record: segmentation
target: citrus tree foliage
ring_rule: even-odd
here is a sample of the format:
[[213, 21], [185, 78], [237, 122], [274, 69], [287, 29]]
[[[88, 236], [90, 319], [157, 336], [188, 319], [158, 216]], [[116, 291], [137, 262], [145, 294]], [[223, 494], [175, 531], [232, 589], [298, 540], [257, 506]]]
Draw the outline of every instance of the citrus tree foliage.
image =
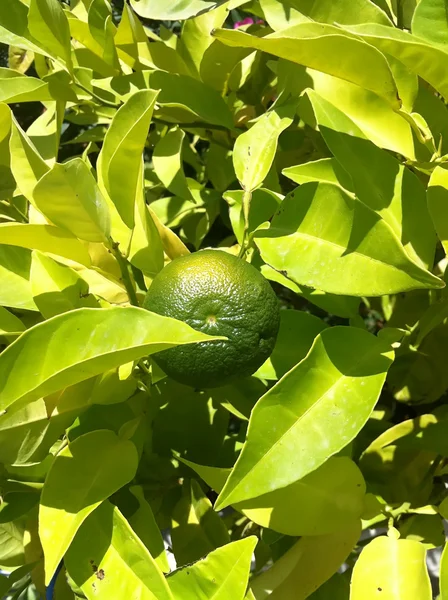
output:
[[[371, 600], [432, 599], [425, 551], [445, 544], [442, 522], [448, 511], [444, 482], [448, 456], [448, 297], [445, 286], [448, 244], [448, 27], [446, 1], [308, 0], [138, 0], [110, 5], [107, 0], [2, 0], [0, 8], [0, 242], [0, 596], [70, 599], [221, 600]], [[282, 307], [280, 331], [273, 353], [254, 375], [209, 389], [192, 389], [167, 378], [151, 357], [161, 350], [211, 339], [182, 322], [143, 310], [143, 299], [154, 278], [170, 260], [207, 247], [220, 248], [252, 263], [271, 283]], [[448, 551], [441, 557], [440, 598], [448, 598]], [[361, 533], [376, 526], [374, 540]]]

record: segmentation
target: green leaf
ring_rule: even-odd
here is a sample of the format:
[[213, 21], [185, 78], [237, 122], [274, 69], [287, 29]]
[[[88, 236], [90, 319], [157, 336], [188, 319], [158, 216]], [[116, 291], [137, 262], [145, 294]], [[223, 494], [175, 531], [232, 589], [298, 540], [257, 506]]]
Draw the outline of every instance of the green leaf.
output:
[[205, 495], [200, 486], [195, 480], [190, 481], [186, 480], [182, 488], [182, 496], [174, 508], [172, 514], [172, 525], [171, 534], [173, 550], [177, 565], [181, 566], [194, 562], [219, 547], [227, 544], [230, 540], [226, 525], [213, 509], [209, 500]]
[[[269, 190], [260, 188], [253, 191], [249, 209], [248, 230], [249, 236], [263, 223], [270, 220], [278, 208], [281, 200], [281, 196]], [[243, 202], [244, 192], [240, 190], [224, 192], [223, 197], [229, 205], [229, 215], [233, 230], [237, 239], [238, 243], [242, 244], [244, 236], [244, 227]]]
[[91, 266], [91, 261], [90, 256], [85, 246], [69, 232], [63, 229], [49, 225], [39, 224], [7, 223], [0, 223], [0, 244], [4, 244], [37, 250], [65, 258], [71, 260], [88, 267]]
[[60, 3], [56, 0], [30, 0], [28, 16], [28, 26], [31, 34], [42, 46], [48, 50], [51, 55], [63, 59], [69, 71], [72, 71], [71, 44], [70, 31], [67, 18]]
[[448, 79], [446, 75], [446, 52], [442, 49], [428, 44], [421, 39], [405, 31], [377, 24], [364, 24], [353, 26], [344, 26], [347, 30], [359, 36], [373, 46], [399, 60], [412, 72], [416, 74], [429, 83], [446, 98], [448, 98]]
[[221, 27], [227, 16], [227, 7], [222, 5], [217, 8], [201, 14], [194, 18], [190, 18], [183, 23], [182, 32], [178, 45], [177, 50], [188, 66], [192, 74], [199, 78], [199, 71], [204, 54], [213, 41], [211, 34], [212, 30], [217, 27]]
[[325, 311], [331, 314], [346, 318], [355, 318], [359, 313], [360, 298], [355, 297], [325, 293], [325, 292], [296, 284], [278, 271], [267, 265], [261, 265], [261, 271], [266, 278], [272, 281], [279, 283], [299, 295], [302, 296], [311, 303]]
[[34, 201], [41, 212], [57, 226], [69, 231], [80, 239], [92, 242], [106, 242], [110, 233], [110, 219], [107, 205], [90, 170], [84, 161], [78, 157], [63, 164], [56, 163], [51, 170], [38, 181], [33, 193]]
[[384, 25], [393, 25], [386, 14], [375, 4], [367, 0], [342, 0], [336, 3], [331, 0], [321, 0], [317, 3], [306, 0], [287, 0], [286, 5], [290, 4], [295, 9], [299, 11], [309, 19], [318, 23], [339, 24], [374, 23], [380, 23]]
[[33, 197], [33, 192], [36, 185], [43, 175], [49, 171], [49, 167], [42, 158], [34, 145], [13, 117], [10, 141], [11, 165], [11, 169], [18, 187], [23, 195], [32, 203], [34, 202]]
[[145, 497], [141, 486], [133, 486], [128, 489], [138, 501], [139, 507], [128, 519], [129, 524], [138, 535], [149, 551], [151, 555], [162, 572], [169, 573], [170, 569], [166, 553], [162, 536], [149, 503]]
[[6, 68], [0, 68], [0, 101], [7, 103], [43, 101], [53, 100], [48, 87], [48, 83], [36, 78], [22, 74], [14, 70]]
[[427, 199], [429, 211], [438, 236], [446, 253], [448, 254], [448, 171], [441, 167], [437, 166], [431, 175], [427, 191]]
[[38, 462], [46, 457], [51, 447], [65, 430], [92, 402], [92, 388], [95, 382], [93, 378], [75, 386], [71, 386], [56, 394], [33, 401], [26, 406], [14, 406], [4, 415], [0, 417], [0, 460], [5, 464], [22, 464], [28, 462]]
[[172, 592], [174, 600], [203, 600], [231, 598], [235, 600], [243, 600], [246, 592], [252, 556], [257, 540], [256, 536], [251, 536], [226, 545], [212, 552], [204, 559], [194, 564], [174, 572], [168, 579], [168, 583]]
[[11, 118], [11, 112], [8, 106], [4, 104], [0, 104], [0, 200], [7, 199], [12, 197], [16, 187], [16, 183], [12, 174], [10, 167], [11, 158], [10, 155], [9, 143], [11, 132], [11, 127], [12, 123]]
[[256, 600], [304, 600], [333, 575], [349, 555], [356, 544], [361, 533], [361, 526], [360, 521], [354, 521], [349, 525], [332, 534], [316, 536], [304, 536], [285, 553], [271, 568], [252, 580], [251, 587]]
[[[303, 23], [260, 38], [240, 31], [224, 29], [219, 29], [214, 32], [215, 37], [228, 45], [254, 48], [337, 77], [356, 84], [377, 94], [396, 108], [400, 107], [397, 88], [388, 64], [384, 56], [374, 48], [353, 36], [348, 36], [338, 27], [316, 23]], [[369, 64], [369, 70], [365, 69], [365, 64]], [[387, 30], [392, 29], [385, 26], [380, 26]]]
[[325, 182], [339, 185], [347, 191], [353, 191], [353, 182], [349, 174], [335, 158], [324, 158], [314, 161], [308, 162], [283, 169], [282, 174], [298, 184], [310, 182]]
[[131, 0], [131, 4], [136, 13], [141, 16], [146, 18], [158, 20], [185, 20], [211, 10], [226, 0], [175, 0], [168, 5], [166, 4], [165, 0]]
[[118, 508], [105, 501], [83, 523], [67, 553], [64, 561], [70, 576], [89, 599], [108, 600], [112, 598], [128, 598], [137, 597], [142, 600], [174, 600], [164, 577], [156, 563], [142, 542], [134, 532]]
[[262, 379], [275, 380], [279, 379], [288, 371], [305, 357], [311, 347], [316, 336], [324, 330], [327, 326], [321, 319], [309, 313], [293, 310], [282, 310], [280, 314], [280, 328], [274, 350], [270, 357], [258, 370], [255, 375]]
[[331, 597], [331, 600], [349, 600], [350, 592], [350, 580], [348, 576], [351, 572], [347, 571], [342, 574], [336, 573], [313, 593], [309, 596], [309, 600], [327, 600]]
[[295, 111], [295, 104], [278, 108], [263, 114], [248, 131], [240, 135], [235, 142], [233, 154], [233, 162], [236, 175], [243, 189], [248, 192], [252, 192], [261, 185], [267, 176], [275, 157], [279, 135], [292, 123]]
[[[244, 514], [247, 518], [261, 526], [290, 536], [305, 535], [321, 535], [340, 530], [355, 519], [360, 517], [364, 509], [365, 484], [361, 471], [349, 457], [331, 457], [325, 463], [302, 479], [282, 488], [253, 499], [232, 504], [234, 509]], [[217, 492], [221, 491], [232, 469], [202, 466], [181, 458], [181, 461], [191, 468], [213, 489]]]
[[26, 564], [16, 569], [10, 573], [7, 577], [2, 574], [0, 577], [0, 594], [2, 594], [2, 597], [8, 597], [13, 592], [9, 592], [14, 585], [16, 583], [22, 579], [32, 570], [36, 563], [31, 564]]
[[177, 196], [184, 199], [193, 200], [184, 172], [182, 160], [182, 148], [185, 138], [185, 132], [178, 128], [175, 128], [168, 132], [157, 144], [154, 149], [153, 158], [154, 170], [157, 176], [167, 189]]
[[380, 536], [371, 541], [362, 551], [354, 567], [351, 582], [350, 600], [372, 600], [380, 597], [379, 590], [383, 596], [392, 600], [411, 597], [421, 600], [432, 600], [432, 594], [430, 582], [425, 561], [425, 550], [422, 544], [413, 540], [399, 539], [398, 540], [392, 531], [389, 536]]
[[[134, 307], [116, 307], [107, 309], [79, 309], [53, 318], [28, 330], [0, 355], [0, 406], [2, 410], [19, 400], [26, 403], [126, 363], [179, 344], [215, 339], [193, 330], [184, 323]], [[29, 364], [33, 364], [33, 378], [28, 377]], [[71, 342], [67, 346], [68, 335]]]
[[89, 297], [89, 291], [88, 284], [72, 269], [67, 266], [61, 265], [49, 257], [35, 250], [32, 255], [31, 275], [30, 280], [34, 300], [41, 314], [47, 319], [62, 313], [78, 308], [86, 307], [99, 308], [99, 304], [93, 297]]
[[110, 198], [115, 205], [124, 223], [131, 229], [134, 225], [135, 198], [141, 179], [140, 163], [147, 136], [157, 94], [154, 90], [142, 90], [133, 94], [117, 112], [105, 137], [102, 149], [98, 159], [98, 169], [100, 185], [106, 189]]
[[32, 38], [28, 28], [28, 7], [20, 0], [10, 0], [9, 3], [0, 3], [0, 38], [3, 43], [13, 45], [33, 51], [39, 52], [47, 55], [47, 53], [40, 48]]
[[146, 89], [159, 90], [157, 101], [159, 108], [157, 115], [161, 119], [166, 117], [169, 122], [195, 123], [199, 120], [204, 122], [231, 129], [233, 128], [233, 118], [229, 108], [219, 92], [206, 85], [202, 82], [186, 75], [167, 72], [163, 70], [153, 71], [146, 70], [141, 72], [123, 76], [113, 77], [109, 79], [96, 79], [91, 81], [95, 87], [113, 93], [123, 100], [127, 100], [136, 90]]
[[31, 253], [29, 250], [12, 246], [0, 245], [0, 280], [2, 284], [0, 287], [0, 306], [6, 306], [12, 308], [31, 310], [38, 310], [33, 299], [30, 283]]
[[448, 549], [448, 544], [445, 544], [441, 557], [440, 564], [440, 600], [447, 600], [448, 596], [448, 552], [447, 547]]
[[445, 542], [445, 538], [443, 520], [439, 514], [415, 514], [408, 519], [399, 527], [401, 538], [410, 539], [422, 543], [425, 549], [432, 549], [443, 546]]
[[[40, 154], [47, 162], [51, 167], [56, 161], [59, 149], [60, 137], [60, 131], [64, 117], [65, 102], [56, 102], [46, 103], [46, 109], [32, 124], [27, 130], [27, 134], [34, 145]], [[70, 100], [77, 101], [76, 97]]]
[[25, 327], [18, 317], [13, 314], [1, 306], [0, 307], [0, 335], [18, 335], [24, 331]]
[[338, 187], [327, 183], [307, 183], [289, 194], [282, 203], [268, 230], [258, 230], [255, 239], [264, 261], [294, 282], [335, 294], [349, 294], [353, 296], [375, 296], [421, 288], [442, 288], [445, 284], [441, 280], [411, 261], [397, 237], [388, 224], [370, 208]]
[[252, 412], [246, 442], [229, 478], [217, 501], [217, 508], [259, 496], [286, 486], [300, 479], [318, 467], [348, 444], [364, 426], [378, 399], [388, 369], [393, 359], [393, 353], [381, 341], [361, 329], [345, 327], [334, 327], [323, 331], [316, 339], [306, 358], [290, 371], [258, 401]]
[[95, 508], [134, 477], [138, 464], [137, 450], [132, 442], [118, 438], [111, 430], [98, 430], [79, 437], [57, 455], [46, 478], [41, 497], [39, 513], [39, 535], [45, 556], [45, 580], [48, 586], [57, 567], [67, 550], [80, 526]]
[[308, 91], [308, 96], [312, 104], [321, 133], [327, 145], [341, 165], [351, 176], [357, 198], [381, 216], [401, 241], [410, 258], [426, 267], [434, 263], [435, 241], [434, 230], [428, 212], [424, 187], [418, 177], [387, 152], [382, 150], [367, 139], [351, 120], [334, 106], [312, 91]]
[[135, 224], [129, 249], [128, 258], [131, 264], [138, 268], [148, 277], [153, 278], [164, 267], [164, 250], [161, 236], [148, 208], [145, 201], [142, 180], [142, 184], [137, 191], [137, 196], [135, 200]]
[[448, 46], [448, 20], [446, 8], [446, 4], [444, 0], [421, 0], [417, 5], [412, 20], [412, 34], [423, 39], [432, 44], [440, 44], [446, 50]]
[[92, 36], [101, 47], [101, 56], [104, 61], [119, 70], [120, 66], [118, 60], [117, 51], [114, 42], [114, 37], [117, 30], [113, 22], [110, 5], [103, 0], [93, 0], [90, 4], [88, 14], [88, 23], [90, 32]]
[[24, 535], [25, 529], [22, 519], [16, 522], [6, 523], [0, 524], [0, 565], [3, 567], [19, 567], [23, 565], [25, 561]]
[[[306, 73], [311, 80], [313, 89], [322, 97], [340, 110], [356, 124], [366, 137], [378, 146], [397, 152], [412, 160], [416, 160], [416, 155], [422, 155], [425, 151], [428, 159], [430, 158], [429, 152], [415, 140], [410, 123], [388, 102], [373, 92], [355, 84], [316, 70], [307, 69]], [[418, 83], [416, 76], [408, 71], [402, 65], [399, 74], [395, 66], [397, 61], [389, 57], [389, 63], [393, 73], [403, 105], [409, 111], [413, 111], [413, 102], [417, 93]], [[286, 70], [290, 78], [294, 75], [294, 71], [301, 67], [288, 62]]]

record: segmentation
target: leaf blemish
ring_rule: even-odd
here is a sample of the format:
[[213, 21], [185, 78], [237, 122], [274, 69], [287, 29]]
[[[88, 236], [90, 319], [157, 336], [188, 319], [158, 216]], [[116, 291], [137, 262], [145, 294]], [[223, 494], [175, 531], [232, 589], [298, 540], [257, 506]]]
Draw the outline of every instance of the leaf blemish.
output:
[[96, 573], [96, 577], [100, 580], [103, 580], [105, 577], [105, 573], [103, 569], [99, 569]]

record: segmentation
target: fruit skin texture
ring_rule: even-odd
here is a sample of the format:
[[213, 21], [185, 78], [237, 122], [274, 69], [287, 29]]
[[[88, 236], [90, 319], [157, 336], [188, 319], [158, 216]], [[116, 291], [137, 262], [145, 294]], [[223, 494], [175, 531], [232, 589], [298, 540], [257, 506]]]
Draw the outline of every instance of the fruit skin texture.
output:
[[279, 302], [268, 281], [250, 264], [223, 251], [215, 250], [205, 250], [173, 260], [155, 278], [144, 300], [143, 307], [153, 312], [186, 322], [194, 329], [210, 335], [226, 336], [228, 340], [220, 340], [180, 346], [163, 351], [155, 355], [154, 359], [166, 374], [179, 382], [198, 388], [219, 387], [236, 378], [250, 375], [256, 371], [270, 355], [274, 347], [280, 323]]

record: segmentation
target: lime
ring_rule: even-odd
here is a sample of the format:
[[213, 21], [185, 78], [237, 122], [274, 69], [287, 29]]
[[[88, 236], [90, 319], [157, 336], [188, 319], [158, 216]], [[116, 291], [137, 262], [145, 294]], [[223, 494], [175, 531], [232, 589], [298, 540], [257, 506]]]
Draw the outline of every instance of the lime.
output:
[[203, 250], [171, 261], [155, 278], [145, 298], [143, 307], [156, 313], [183, 321], [196, 330], [212, 335], [224, 336], [229, 339], [183, 345], [163, 351], [153, 357], [165, 373], [177, 381], [197, 388], [218, 387], [238, 377], [248, 376], [256, 371], [270, 355], [274, 347], [279, 327], [280, 316], [278, 300], [269, 283], [253, 265], [225, 252], [217, 250]]

